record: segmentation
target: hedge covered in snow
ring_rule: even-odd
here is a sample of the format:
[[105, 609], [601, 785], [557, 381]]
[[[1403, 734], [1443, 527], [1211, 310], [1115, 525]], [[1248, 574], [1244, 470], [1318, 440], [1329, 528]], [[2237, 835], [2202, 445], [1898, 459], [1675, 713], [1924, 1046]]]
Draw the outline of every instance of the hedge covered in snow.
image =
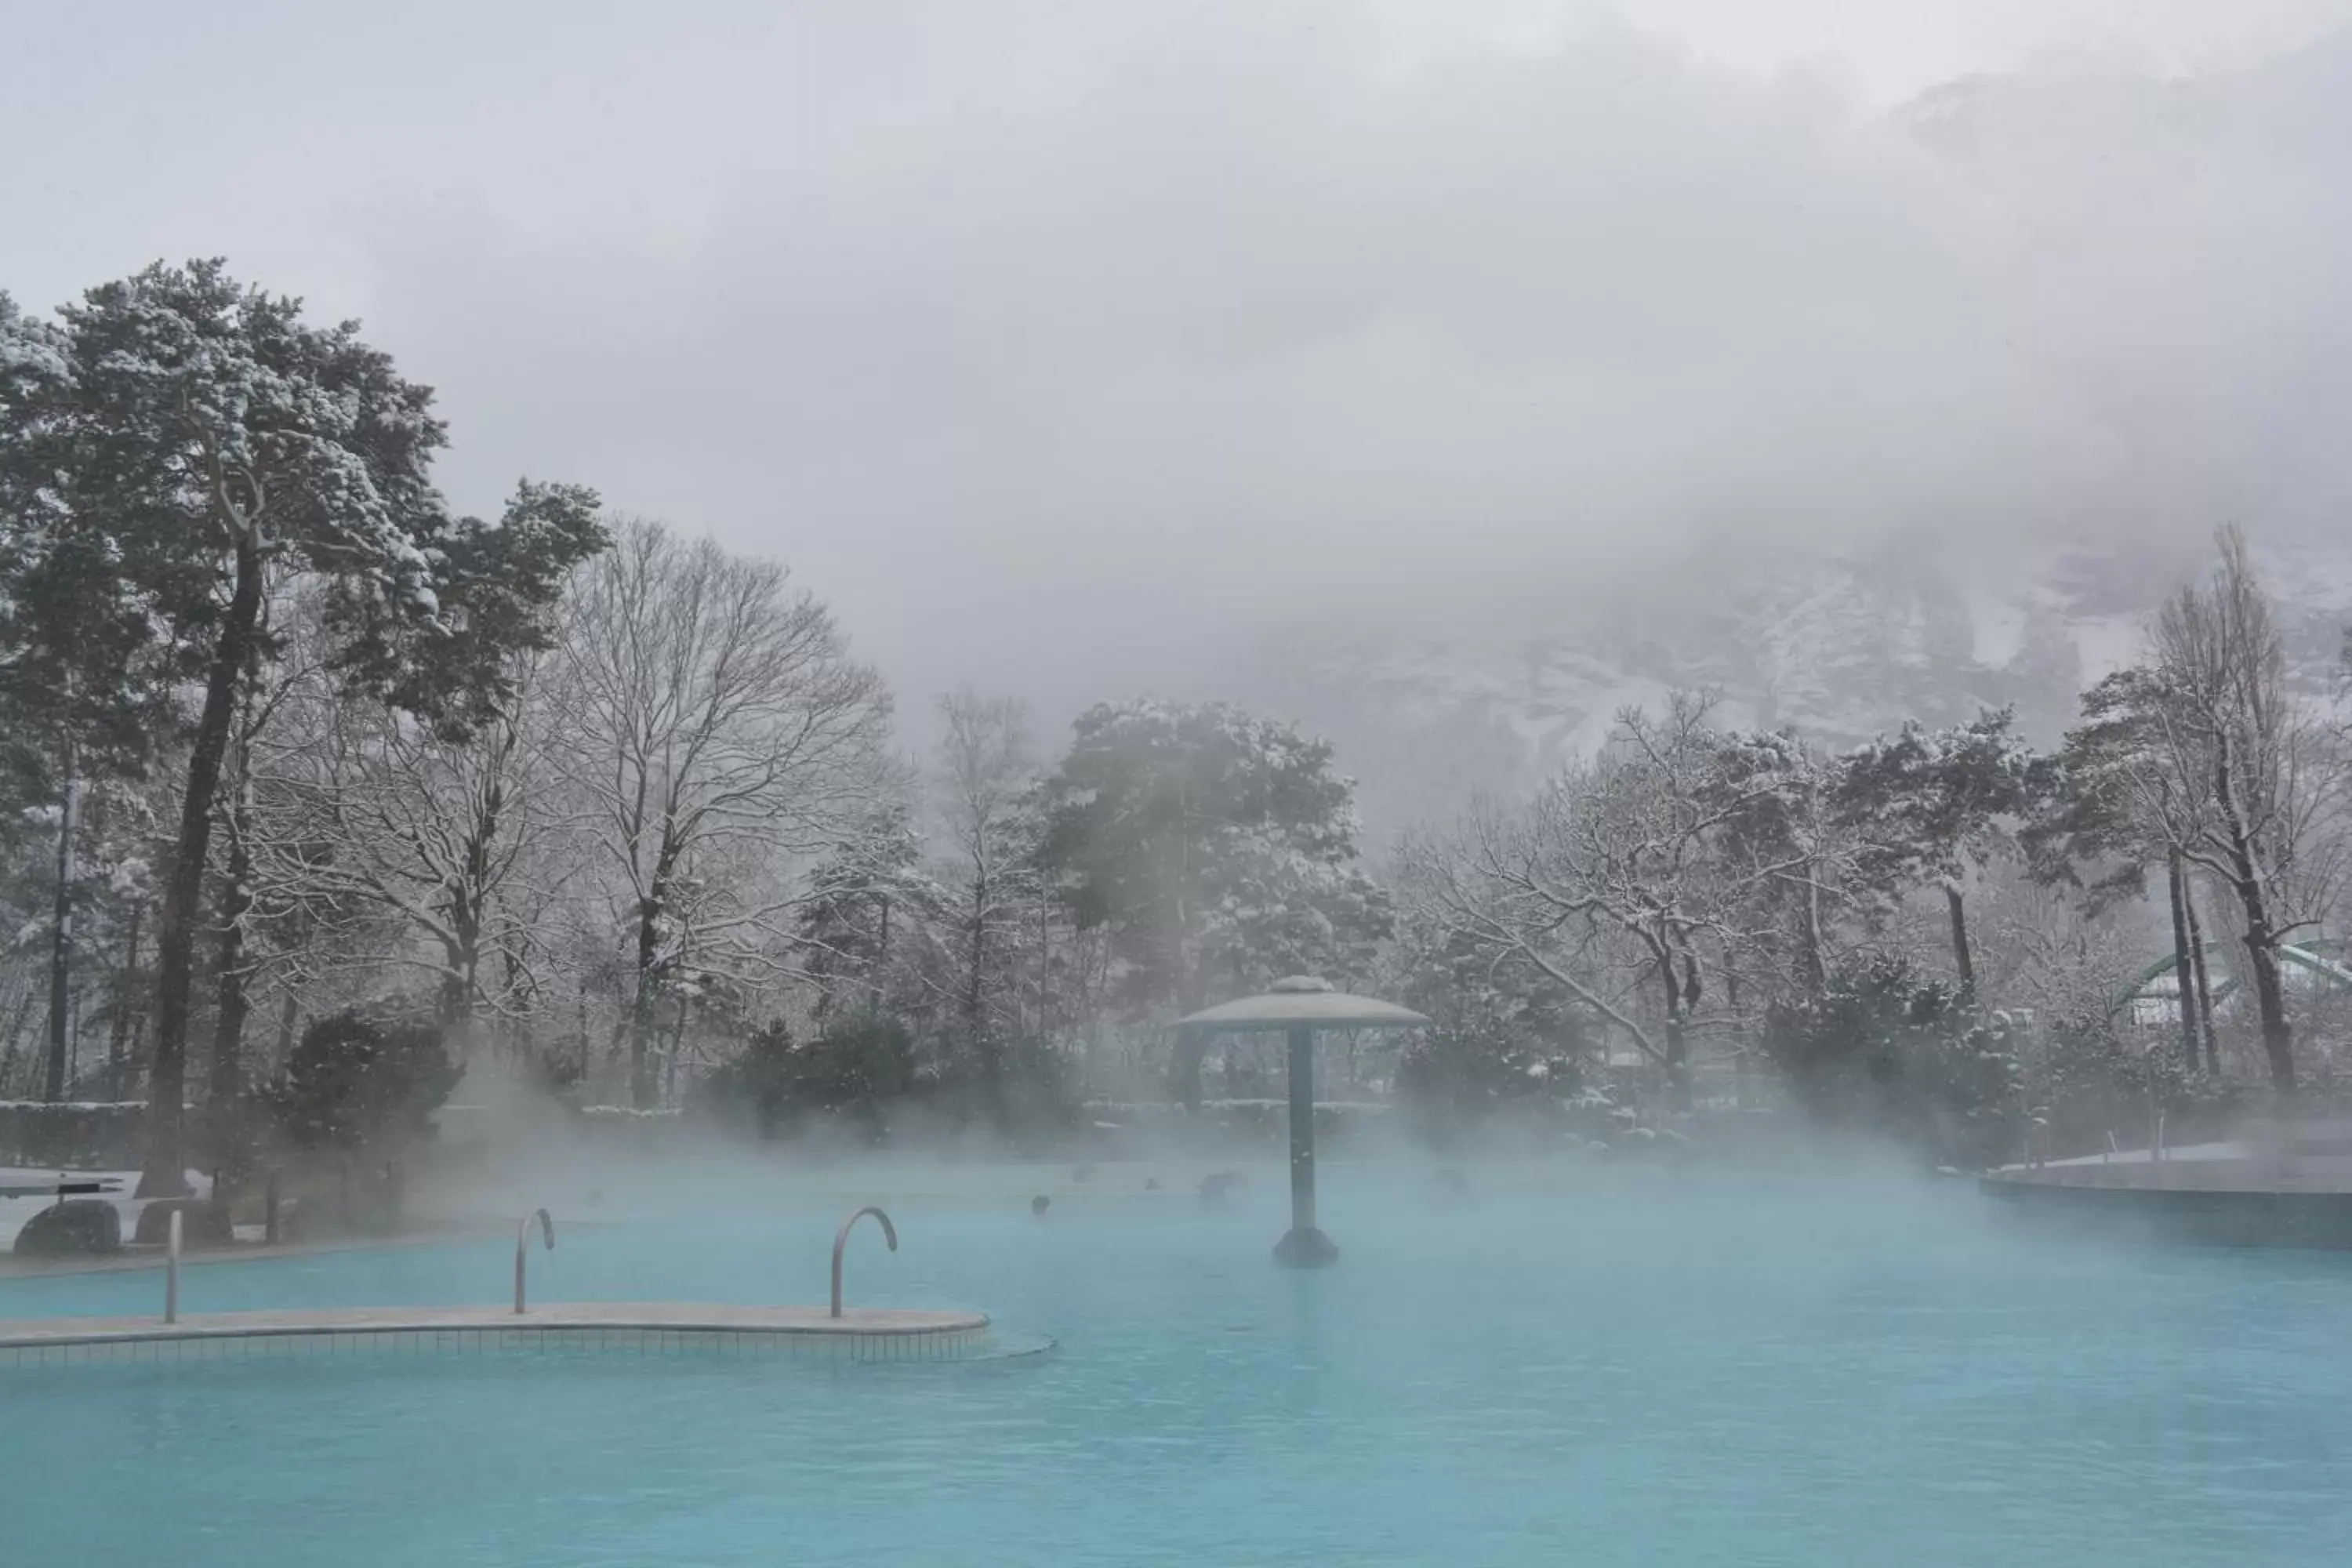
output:
[[94, 1169], [121, 1169], [139, 1166], [144, 1144], [147, 1108], [145, 1101], [97, 1102], [93, 1101], [58, 1102], [0, 1100], [0, 1165]]

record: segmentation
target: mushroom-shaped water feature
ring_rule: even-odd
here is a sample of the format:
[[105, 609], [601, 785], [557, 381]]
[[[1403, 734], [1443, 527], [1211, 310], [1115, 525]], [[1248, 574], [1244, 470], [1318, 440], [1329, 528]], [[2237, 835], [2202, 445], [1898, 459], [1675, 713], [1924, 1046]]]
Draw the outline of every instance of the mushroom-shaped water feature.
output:
[[1328, 982], [1313, 976], [1295, 976], [1276, 982], [1267, 993], [1216, 1005], [1178, 1020], [1178, 1029], [1198, 1040], [1226, 1033], [1281, 1032], [1286, 1035], [1293, 1225], [1273, 1250], [1276, 1263], [1294, 1268], [1321, 1268], [1338, 1260], [1338, 1248], [1317, 1226], [1314, 1161], [1313, 1081], [1315, 1032], [1319, 1028], [1405, 1028], [1428, 1026], [1429, 1019], [1411, 1010], [1373, 999], [1336, 991]]

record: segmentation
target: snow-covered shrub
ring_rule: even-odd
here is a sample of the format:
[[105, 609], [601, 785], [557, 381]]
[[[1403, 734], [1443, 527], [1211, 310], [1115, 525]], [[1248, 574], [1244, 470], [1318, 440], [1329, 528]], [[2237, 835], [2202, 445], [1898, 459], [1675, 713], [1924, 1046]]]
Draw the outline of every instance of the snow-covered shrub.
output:
[[48, 1169], [120, 1169], [137, 1165], [143, 1149], [147, 1112], [146, 1101], [80, 1102], [0, 1101], [0, 1165]]
[[1768, 1016], [1764, 1045], [1801, 1107], [1822, 1124], [1894, 1137], [1938, 1164], [1980, 1169], [2011, 1158], [2017, 1145], [2022, 1110], [2021, 1068], [2013, 1037], [2002, 1019], [1979, 1015], [1955, 984], [1919, 977], [1905, 959], [1874, 959], [1835, 975], [1820, 1004], [1776, 1005]]
[[278, 1080], [258, 1093], [279, 1131], [297, 1149], [356, 1149], [383, 1140], [402, 1141], [429, 1137], [429, 1119], [453, 1090], [463, 1071], [446, 1051], [438, 1030], [427, 1025], [376, 1022], [348, 1009], [311, 1023], [289, 1055]]
[[938, 1116], [957, 1126], [990, 1125], [1014, 1136], [1066, 1130], [1078, 1120], [1077, 1086], [1067, 1058], [1049, 1042], [1027, 1035], [1006, 1039], [997, 1048], [992, 1068], [978, 1052], [968, 1048], [947, 1051], [919, 1073], [917, 1092]]
[[1497, 1117], [1536, 1122], [1549, 1130], [1578, 1131], [1595, 1141], [1606, 1137], [1614, 1103], [1606, 1084], [1590, 1079], [1580, 1056], [1514, 1033], [1439, 1028], [1421, 1034], [1400, 1058], [1395, 1091], [1413, 1137], [1436, 1148], [1448, 1148], [1475, 1136]]
[[918, 1089], [913, 1038], [904, 1025], [885, 1017], [858, 1016], [838, 1020], [807, 1042], [795, 1042], [782, 1022], [758, 1030], [737, 1059], [704, 1078], [696, 1095], [698, 1109], [757, 1130], [761, 1137], [773, 1137], [823, 1122], [855, 1129], [861, 1137], [877, 1143], [887, 1136], [891, 1113], [914, 1097]]
[[2047, 1159], [2103, 1150], [2111, 1132], [2128, 1144], [2145, 1143], [2152, 1135], [2151, 1119], [2160, 1111], [2165, 1118], [2167, 1142], [2176, 1144], [2227, 1135], [2242, 1114], [2268, 1094], [2248, 1083], [2187, 1069], [2176, 1034], [2129, 1029], [2112, 1016], [2091, 1014], [2057, 1022], [2037, 1037], [2026, 1057], [2025, 1079], [2035, 1153]]

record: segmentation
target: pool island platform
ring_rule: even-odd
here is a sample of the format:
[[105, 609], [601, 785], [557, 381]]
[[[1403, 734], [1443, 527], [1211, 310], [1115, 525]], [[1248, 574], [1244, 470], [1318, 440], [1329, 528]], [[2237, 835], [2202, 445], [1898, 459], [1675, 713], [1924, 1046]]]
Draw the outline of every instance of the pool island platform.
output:
[[2137, 1149], [1995, 1170], [1982, 1176], [1979, 1189], [2022, 1215], [2063, 1220], [2095, 1230], [2138, 1238], [2222, 1246], [2352, 1250], [2352, 1122], [2331, 1121], [2260, 1130], [2242, 1140], [2193, 1145]]
[[580, 1351], [635, 1354], [700, 1352], [735, 1356], [829, 1355], [861, 1361], [952, 1360], [979, 1342], [991, 1324], [985, 1312], [847, 1308], [837, 1318], [823, 1306], [766, 1307], [726, 1304], [612, 1302], [534, 1305], [520, 1315], [507, 1307], [368, 1308], [260, 1310], [180, 1315], [173, 1323], [152, 1317], [0, 1320], [0, 1366], [93, 1362], [345, 1357], [369, 1354], [465, 1355], [519, 1351]]

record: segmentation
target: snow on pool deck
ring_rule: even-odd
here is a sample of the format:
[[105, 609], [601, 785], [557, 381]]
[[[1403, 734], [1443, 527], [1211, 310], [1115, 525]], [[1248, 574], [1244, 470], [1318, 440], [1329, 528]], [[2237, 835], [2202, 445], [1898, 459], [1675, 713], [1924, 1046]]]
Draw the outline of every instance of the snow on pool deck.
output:
[[[2108, 1164], [2138, 1164], [2159, 1163], [2147, 1148], [2134, 1148], [2032, 1163], [2018, 1163], [1998, 1167], [1995, 1173], [2005, 1174], [2050, 1168], [2062, 1169]], [[2235, 1141], [2167, 1146], [2162, 1163], [2209, 1163], [2249, 1160], [2255, 1155], [2253, 1145]]]
[[[128, 1238], [135, 1230], [138, 1215], [147, 1201], [133, 1197], [141, 1174], [138, 1171], [89, 1171], [43, 1167], [0, 1166], [0, 1186], [52, 1186], [60, 1183], [113, 1183], [113, 1190], [89, 1195], [113, 1204], [121, 1216], [123, 1235]], [[0, 1255], [12, 1248], [18, 1231], [35, 1214], [54, 1205], [58, 1199], [54, 1194], [26, 1197], [0, 1197]], [[210, 1179], [192, 1171], [187, 1176], [195, 1196], [209, 1196], [211, 1188]]]
[[821, 1307], [768, 1307], [690, 1303], [570, 1303], [533, 1307], [524, 1315], [493, 1307], [282, 1310], [184, 1315], [170, 1325], [154, 1317], [24, 1320], [0, 1324], [0, 1364], [37, 1364], [85, 1360], [341, 1355], [385, 1351], [432, 1353], [467, 1353], [520, 1349], [603, 1350], [643, 1353], [677, 1351], [715, 1351], [751, 1354], [839, 1350], [864, 1359], [927, 1359], [953, 1352], [977, 1340], [990, 1326], [984, 1312], [848, 1308], [836, 1319]]

